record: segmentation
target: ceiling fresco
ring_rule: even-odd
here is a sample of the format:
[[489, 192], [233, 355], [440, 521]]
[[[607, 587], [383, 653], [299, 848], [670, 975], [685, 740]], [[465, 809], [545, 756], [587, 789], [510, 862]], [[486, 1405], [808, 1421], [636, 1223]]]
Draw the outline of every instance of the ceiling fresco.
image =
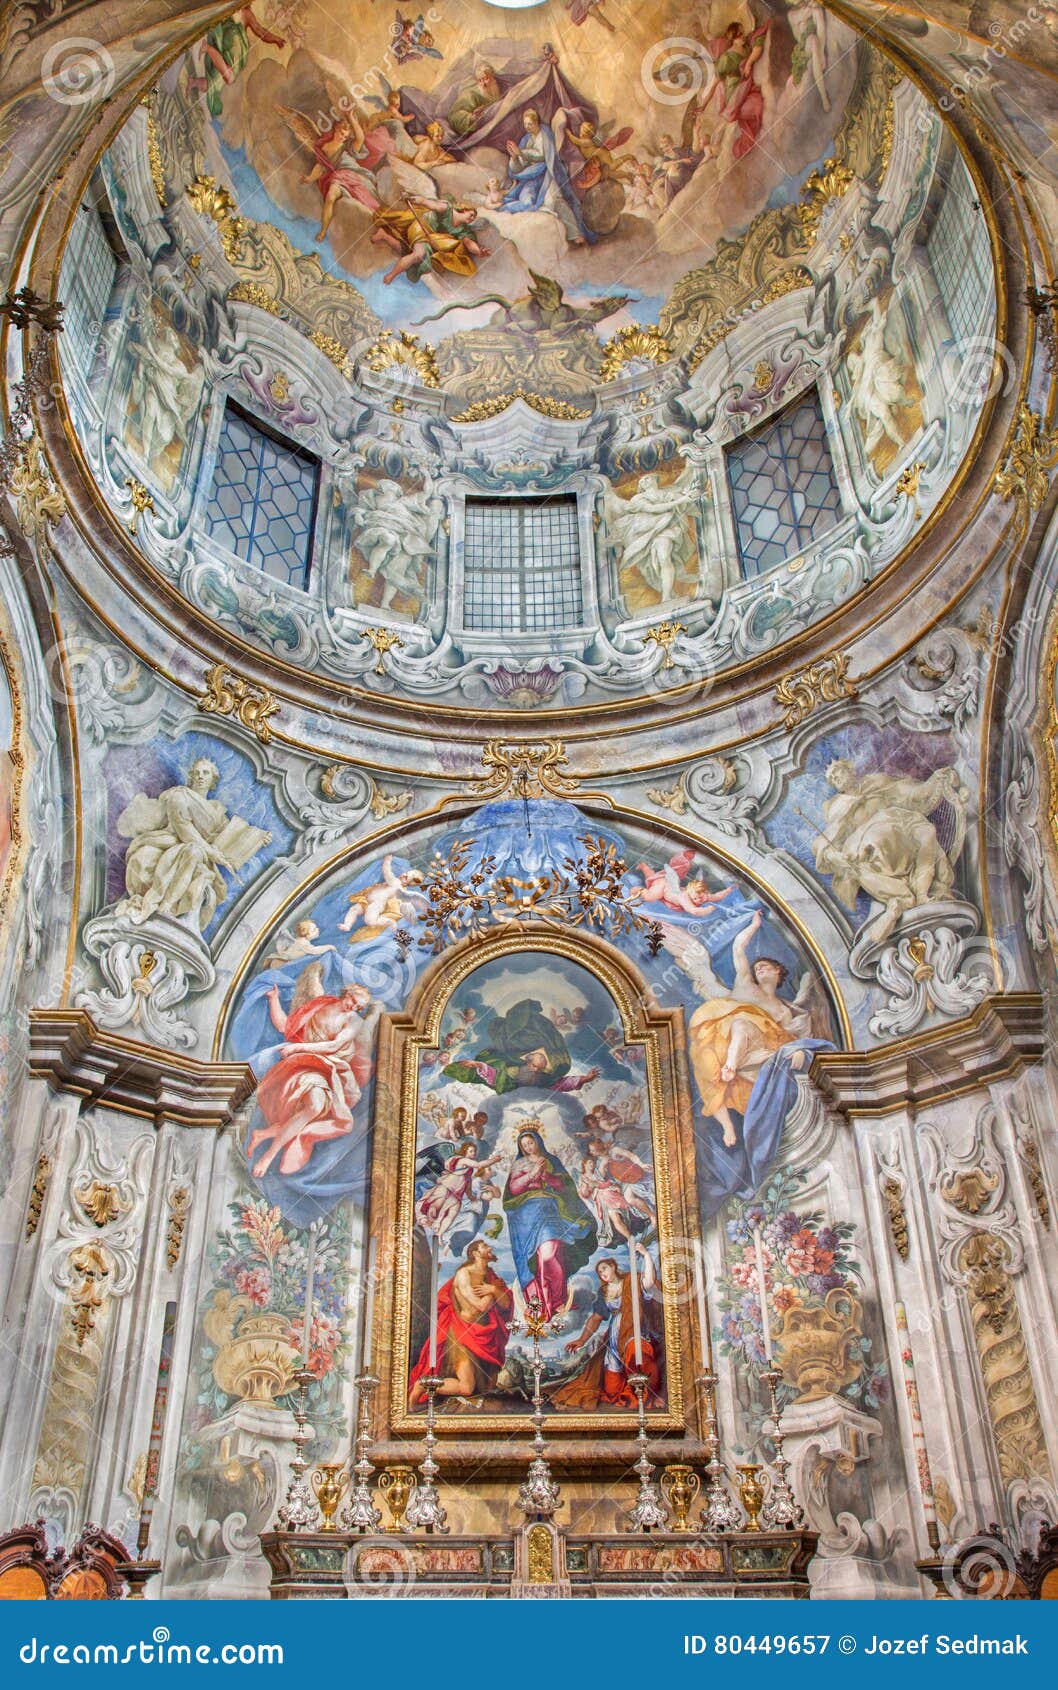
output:
[[363, 0], [339, 13], [315, 0], [256, 2], [216, 28], [171, 67], [162, 88], [183, 107], [219, 178], [231, 182], [242, 216], [280, 228], [299, 252], [317, 252], [324, 271], [357, 287], [380, 320], [436, 342], [456, 331], [516, 323], [541, 300], [606, 336], [635, 320], [656, 322], [676, 283], [767, 210], [796, 203], [811, 169], [824, 163], [863, 83], [885, 62], [820, 6], [717, 0], [709, 7], [623, 0], [553, 0], [514, 11], [479, 0], [441, 0], [427, 11], [404, 13], [389, 0]]

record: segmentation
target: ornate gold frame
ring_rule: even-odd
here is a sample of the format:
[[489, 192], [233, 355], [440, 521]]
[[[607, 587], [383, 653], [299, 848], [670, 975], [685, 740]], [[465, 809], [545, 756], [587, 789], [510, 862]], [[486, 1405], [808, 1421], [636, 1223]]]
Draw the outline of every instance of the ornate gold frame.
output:
[[[700, 1233], [690, 1096], [682, 1008], [660, 1009], [631, 962], [606, 941], [595, 936], [534, 923], [506, 926], [492, 935], [455, 946], [420, 978], [404, 1012], [383, 1017], [380, 1026], [372, 1165], [370, 1227], [377, 1244], [379, 1268], [377, 1331], [390, 1336], [372, 1360], [379, 1379], [376, 1437], [384, 1439], [421, 1437], [424, 1417], [407, 1409], [407, 1359], [409, 1346], [415, 1151], [418, 1110], [419, 1052], [437, 1045], [442, 1016], [455, 989], [471, 974], [492, 960], [521, 953], [549, 953], [582, 965], [604, 985], [617, 1005], [626, 1042], [644, 1048], [655, 1170], [667, 1380], [667, 1406], [648, 1416], [653, 1431], [682, 1434], [699, 1431], [693, 1386], [694, 1358], [705, 1353], [706, 1335], [699, 1332], [693, 1291], [688, 1294], [688, 1251]], [[439, 1415], [436, 1430], [445, 1437], [531, 1431], [529, 1413]], [[628, 1436], [637, 1424], [633, 1413], [555, 1415], [548, 1422], [549, 1439], [593, 1431]]]

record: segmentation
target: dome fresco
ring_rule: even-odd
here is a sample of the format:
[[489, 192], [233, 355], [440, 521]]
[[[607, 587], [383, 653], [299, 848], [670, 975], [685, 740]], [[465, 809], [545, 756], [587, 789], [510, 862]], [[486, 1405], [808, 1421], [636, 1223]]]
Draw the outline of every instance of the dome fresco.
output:
[[602, 8], [550, 3], [511, 12], [475, 0], [434, 17], [358, 4], [355, 30], [309, 0], [296, 6], [246, 7], [174, 61], [104, 155], [66, 247], [73, 316], [62, 350], [71, 413], [104, 498], [128, 523], [146, 560], [207, 618], [285, 662], [390, 698], [524, 713], [677, 692], [775, 649], [867, 588], [951, 494], [983, 405], [994, 392], [995, 290], [988, 225], [966, 165], [938, 113], [873, 45], [813, 5], [776, 12], [639, 6], [617, 33]]

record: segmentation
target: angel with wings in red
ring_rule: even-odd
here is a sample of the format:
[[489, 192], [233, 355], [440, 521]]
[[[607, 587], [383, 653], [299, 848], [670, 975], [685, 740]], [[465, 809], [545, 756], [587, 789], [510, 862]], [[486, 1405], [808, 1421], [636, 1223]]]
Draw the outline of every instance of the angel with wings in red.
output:
[[364, 985], [349, 983], [336, 995], [323, 993], [321, 965], [315, 962], [300, 975], [289, 1012], [283, 1009], [278, 985], [268, 992], [269, 1017], [284, 1041], [280, 1058], [261, 1080], [256, 1096], [261, 1122], [252, 1133], [247, 1148], [255, 1178], [264, 1176], [278, 1156], [278, 1172], [288, 1176], [304, 1169], [316, 1144], [352, 1132], [356, 1108], [373, 1073], [375, 1034], [381, 1008]]

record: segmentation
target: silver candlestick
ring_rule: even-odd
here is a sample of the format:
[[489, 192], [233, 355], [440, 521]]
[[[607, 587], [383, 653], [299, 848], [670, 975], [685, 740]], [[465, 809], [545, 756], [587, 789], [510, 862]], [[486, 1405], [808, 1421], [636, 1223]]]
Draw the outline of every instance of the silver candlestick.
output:
[[776, 1452], [772, 1465], [773, 1470], [767, 1498], [762, 1511], [766, 1522], [780, 1530], [797, 1530], [805, 1523], [804, 1511], [798, 1503], [787, 1478], [789, 1464], [784, 1455], [784, 1435], [781, 1428], [781, 1417], [776, 1390], [782, 1376], [780, 1370], [771, 1367], [761, 1375], [768, 1387], [770, 1399], [770, 1413], [773, 1424], [772, 1438]]
[[639, 1492], [635, 1503], [627, 1516], [629, 1530], [646, 1532], [663, 1529], [668, 1525], [669, 1516], [654, 1476], [656, 1470], [647, 1453], [647, 1434], [645, 1400], [650, 1378], [644, 1373], [637, 1372], [628, 1375], [628, 1381], [637, 1398], [638, 1422], [637, 1441], [640, 1453], [634, 1468], [639, 1476]]
[[696, 1376], [696, 1382], [703, 1391], [706, 1411], [707, 1436], [705, 1441], [709, 1456], [706, 1466], [707, 1484], [702, 1514], [699, 1523], [699, 1530], [709, 1536], [739, 1530], [744, 1522], [742, 1512], [725, 1487], [724, 1468], [719, 1456], [720, 1444], [716, 1398], [717, 1374], [710, 1369], [704, 1369]]
[[447, 1513], [440, 1500], [436, 1480], [440, 1470], [433, 1455], [436, 1443], [435, 1426], [435, 1396], [443, 1381], [442, 1377], [432, 1374], [420, 1380], [428, 1395], [424, 1458], [419, 1468], [420, 1479], [405, 1512], [405, 1519], [413, 1528], [441, 1535], [448, 1535]]
[[558, 1332], [562, 1322], [557, 1318], [545, 1319], [540, 1302], [534, 1298], [527, 1302], [523, 1319], [512, 1324], [528, 1332], [532, 1340], [532, 1369], [534, 1382], [533, 1407], [533, 1454], [526, 1479], [518, 1491], [518, 1505], [529, 1518], [550, 1520], [561, 1505], [560, 1487], [552, 1477], [545, 1453], [542, 1383], [543, 1363], [540, 1345], [541, 1337], [547, 1332]]
[[296, 1424], [294, 1439], [295, 1454], [291, 1466], [291, 1474], [284, 1502], [277, 1512], [277, 1524], [283, 1531], [313, 1530], [319, 1525], [319, 1513], [305, 1477], [307, 1466], [304, 1456], [304, 1449], [309, 1435], [306, 1429], [307, 1415], [307, 1388], [314, 1376], [307, 1367], [300, 1367], [291, 1377], [298, 1388], [293, 1411]]
[[356, 1378], [358, 1410], [357, 1414], [356, 1459], [354, 1470], [356, 1482], [348, 1503], [340, 1518], [346, 1530], [370, 1533], [377, 1532], [381, 1523], [381, 1512], [373, 1504], [371, 1493], [371, 1481], [374, 1468], [368, 1454], [370, 1439], [369, 1425], [371, 1396], [380, 1380], [368, 1370]]

